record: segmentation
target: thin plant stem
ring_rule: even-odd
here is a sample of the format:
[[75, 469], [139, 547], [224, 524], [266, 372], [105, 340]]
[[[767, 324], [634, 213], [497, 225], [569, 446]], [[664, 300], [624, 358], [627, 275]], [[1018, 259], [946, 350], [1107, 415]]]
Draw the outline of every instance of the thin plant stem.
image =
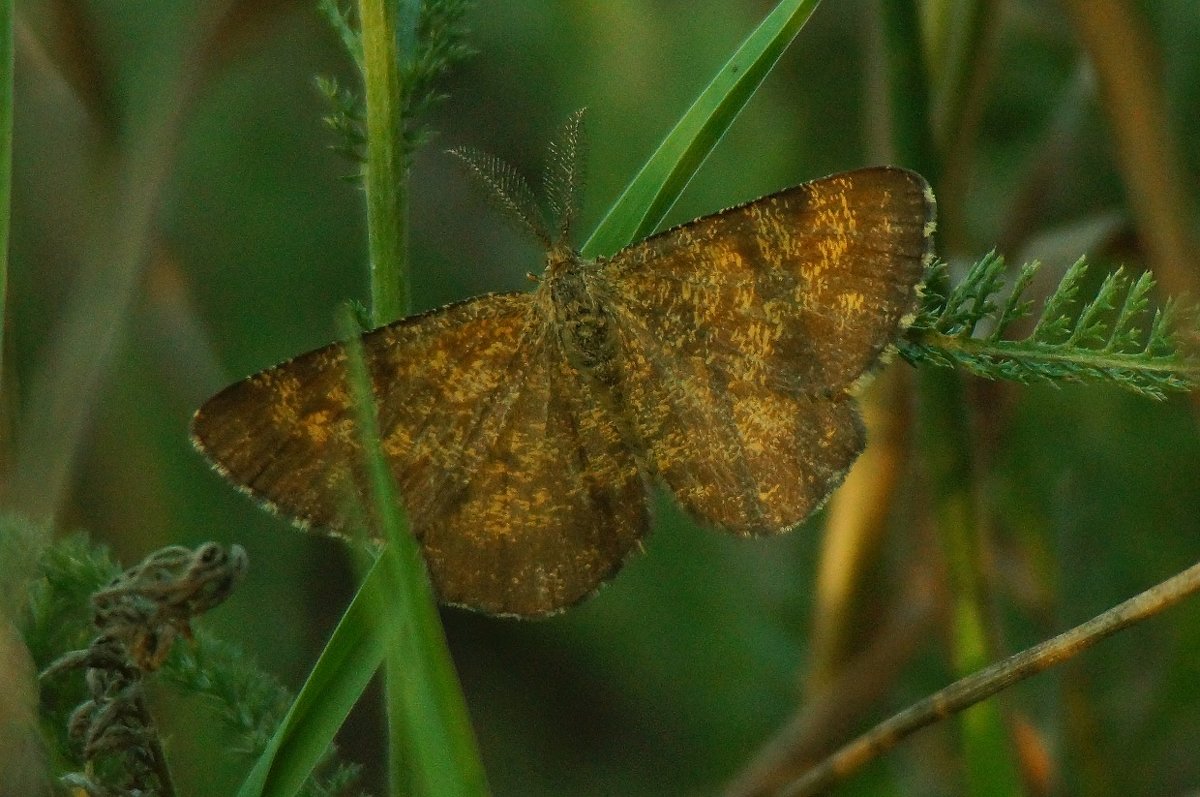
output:
[[912, 0], [881, 0], [880, 19], [884, 44], [885, 73], [888, 84], [888, 109], [892, 132], [893, 153], [897, 163], [920, 172], [932, 183], [936, 182], [936, 156], [929, 126], [929, 90], [924, 61], [917, 10]]
[[404, 123], [397, 30], [397, 5], [387, 0], [360, 0], [359, 6], [361, 19], [367, 131], [365, 180], [371, 291], [373, 321], [378, 325], [400, 318], [409, 311], [408, 246], [406, 175], [407, 170], [403, 138]]
[[1059, 635], [1016, 654], [960, 680], [903, 710], [843, 747], [781, 792], [788, 797], [803, 797], [824, 792], [920, 729], [959, 712], [1022, 680], [1069, 660], [1108, 636], [1170, 608], [1200, 590], [1200, 562], [1084, 623]]
[[[386, 586], [396, 599], [375, 615], [391, 625], [384, 664], [390, 793], [394, 794], [487, 794], [487, 785], [466, 706], [447, 646], [421, 551], [402, 518], [396, 488], [380, 448], [369, 377], [356, 338], [348, 334], [352, 385], [361, 408], [359, 424], [370, 469], [373, 501], [387, 545], [382, 554]], [[371, 314], [373, 324], [381, 325], [406, 315], [410, 309], [408, 266], [408, 163], [404, 140], [404, 101], [400, 75], [401, 41], [407, 46], [406, 59], [415, 49], [420, 5], [417, 1], [360, 0], [367, 131], [366, 192], [370, 262]]]
[[[961, 354], [973, 357], [1013, 361], [1033, 372], [1037, 368], [1046, 369], [1058, 364], [1092, 369], [1096, 374], [1119, 371], [1135, 372], [1164, 380], [1178, 380], [1179, 390], [1191, 390], [1200, 384], [1200, 363], [1190, 359], [1162, 358], [1150, 359], [1140, 352], [1089, 351], [1078, 348], [1067, 350], [1025, 341], [993, 340], [942, 334], [929, 329], [913, 333], [913, 343], [949, 355]], [[1075, 378], [1063, 376], [1060, 381], [1082, 381], [1082, 377]]]
[[7, 283], [11, 203], [14, 55], [13, 12], [13, 0], [0, 0], [0, 374], [2, 374]]
[[[919, 445], [926, 468], [934, 520], [951, 581], [951, 615], [953, 667], [961, 674], [980, 668], [989, 659], [989, 635], [979, 563], [979, 525], [972, 489], [974, 462], [964, 385], [958, 372], [926, 368], [919, 376]], [[935, 185], [939, 183], [942, 161], [932, 136], [930, 92], [923, 73], [924, 51], [917, 24], [918, 14], [912, 0], [883, 0], [885, 62], [891, 67], [889, 107], [893, 109], [893, 142], [901, 164], [921, 169]], [[1019, 788], [1016, 770], [998, 711], [989, 706], [966, 717], [962, 726], [967, 793], [974, 796], [1015, 794]], [[942, 85], [963, 79], [953, 71], [967, 68], [962, 60], [950, 63], [951, 74], [941, 73]], [[932, 284], [928, 289], [945, 291], [945, 285]]]

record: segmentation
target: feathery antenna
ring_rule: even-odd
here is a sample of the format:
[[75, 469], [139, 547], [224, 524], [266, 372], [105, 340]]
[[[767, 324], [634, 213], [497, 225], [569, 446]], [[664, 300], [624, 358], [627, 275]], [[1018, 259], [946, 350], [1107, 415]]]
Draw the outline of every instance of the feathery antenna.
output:
[[586, 155], [586, 138], [583, 127], [586, 108], [581, 108], [573, 113], [560, 128], [550, 142], [543, 177], [543, 187], [556, 227], [556, 244], [562, 244], [566, 242], [580, 205], [580, 194], [584, 179]]
[[467, 172], [484, 190], [485, 199], [507, 219], [521, 229], [533, 235], [548, 249], [555, 243], [548, 230], [529, 183], [506, 161], [470, 148], [456, 148], [448, 151], [460, 160]]
[[456, 148], [448, 151], [460, 160], [466, 171], [483, 190], [485, 199], [515, 226], [533, 235], [548, 249], [567, 244], [570, 230], [579, 208], [579, 198], [584, 178], [584, 163], [586, 151], [583, 130], [584, 108], [573, 113], [550, 140], [543, 176], [543, 187], [554, 225], [551, 231], [528, 181], [512, 166], [498, 157], [470, 148]]

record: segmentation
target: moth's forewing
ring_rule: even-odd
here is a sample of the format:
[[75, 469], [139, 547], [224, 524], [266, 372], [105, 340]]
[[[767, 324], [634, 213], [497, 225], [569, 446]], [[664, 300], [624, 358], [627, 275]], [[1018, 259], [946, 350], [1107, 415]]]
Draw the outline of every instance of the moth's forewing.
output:
[[[498, 614], [529, 616], [554, 612], [586, 596], [619, 567], [648, 526], [644, 484], [632, 456], [613, 430], [613, 423], [568, 372], [531, 294], [484, 296], [397, 322], [365, 335], [362, 342], [375, 389], [383, 449], [402, 496], [413, 532], [422, 540], [433, 581], [444, 601]], [[196, 413], [192, 428], [194, 442], [224, 476], [265, 505], [304, 526], [343, 531], [354, 509], [371, 506], [360, 442], [346, 379], [344, 345], [335, 343], [242, 380], [213, 397]]]
[[913, 172], [885, 167], [849, 172], [809, 183], [679, 226], [626, 249], [604, 264], [597, 279], [618, 321], [624, 355], [623, 396], [647, 461], [690, 512], [701, 520], [739, 534], [774, 533], [796, 525], [824, 502], [863, 447], [863, 433], [849, 390], [875, 365], [915, 312], [921, 279], [930, 259], [935, 207], [928, 184]]

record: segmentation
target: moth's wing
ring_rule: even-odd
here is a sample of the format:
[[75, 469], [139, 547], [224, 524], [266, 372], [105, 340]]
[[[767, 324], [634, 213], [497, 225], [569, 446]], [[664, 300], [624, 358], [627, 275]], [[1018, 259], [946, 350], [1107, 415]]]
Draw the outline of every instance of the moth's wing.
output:
[[641, 447], [644, 466], [659, 476], [689, 513], [703, 522], [739, 535], [775, 534], [794, 527], [821, 506], [841, 481], [864, 445], [863, 428], [853, 399], [845, 394], [829, 397], [783, 390], [715, 368], [699, 357], [675, 357], [642, 319], [631, 316], [620, 324], [623, 356], [622, 397]]
[[[354, 515], [367, 497], [360, 440], [346, 377], [345, 345], [333, 343], [265, 370], [232, 385], [205, 402], [192, 421], [192, 441], [232, 483], [300, 525], [338, 530], [363, 517]], [[425, 475], [431, 488], [443, 482], [438, 469], [456, 472], [468, 440], [479, 424], [504, 406], [518, 386], [510, 377], [530, 318], [530, 301], [525, 295], [484, 296], [405, 319], [363, 335], [362, 342], [375, 385], [381, 431], [395, 425], [409, 431], [397, 441], [383, 440], [400, 488]], [[426, 489], [408, 512], [434, 502], [432, 489]]]
[[623, 307], [643, 317], [648, 328], [662, 339], [667, 356], [699, 356], [737, 377], [766, 383], [787, 391], [827, 395], [846, 388], [870, 368], [916, 310], [921, 278], [931, 256], [935, 207], [932, 194], [922, 176], [899, 168], [877, 167], [827, 177], [673, 228], [628, 248], [602, 264], [603, 274]]
[[[403, 320], [364, 335], [363, 345], [376, 396], [382, 445], [403, 499], [413, 531], [422, 541], [433, 581], [444, 601], [492, 613], [531, 615], [550, 613], [586, 596], [617, 568], [647, 527], [644, 488], [631, 454], [620, 443], [612, 421], [562, 383], [531, 295], [511, 294], [482, 297]], [[232, 483], [302, 525], [341, 529], [368, 505], [362, 452], [346, 381], [344, 346], [332, 344], [240, 381], [215, 396], [198, 411], [193, 422], [193, 442]]]
[[792, 527], [821, 505], [841, 480], [864, 444], [862, 427], [849, 391], [874, 364], [917, 309], [920, 281], [930, 255], [934, 212], [933, 197], [922, 177], [900, 169], [873, 168], [817, 180], [661, 233], [601, 263], [597, 277], [620, 323], [624, 361], [623, 397], [648, 461], [692, 515], [739, 534], [771, 533]]
[[445, 601], [495, 614], [534, 616], [556, 612], [590, 595], [616, 572], [649, 529], [649, 517], [643, 476], [615, 421], [561, 357], [551, 334], [541, 345], [530, 347], [523, 363], [524, 385], [490, 435], [487, 451], [471, 468], [469, 482], [456, 498], [425, 519], [420, 531], [434, 579]]

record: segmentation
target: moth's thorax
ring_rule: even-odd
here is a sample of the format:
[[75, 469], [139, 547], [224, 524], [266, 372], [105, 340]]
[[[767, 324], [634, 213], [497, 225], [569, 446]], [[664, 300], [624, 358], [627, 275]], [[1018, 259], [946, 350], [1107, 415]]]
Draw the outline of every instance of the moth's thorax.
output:
[[577, 253], [565, 247], [556, 247], [548, 253], [542, 287], [549, 299], [550, 320], [561, 350], [568, 363], [585, 377], [608, 386], [615, 384], [617, 374], [615, 329], [610, 309], [605, 300], [603, 285], [595, 262], [582, 259]]

